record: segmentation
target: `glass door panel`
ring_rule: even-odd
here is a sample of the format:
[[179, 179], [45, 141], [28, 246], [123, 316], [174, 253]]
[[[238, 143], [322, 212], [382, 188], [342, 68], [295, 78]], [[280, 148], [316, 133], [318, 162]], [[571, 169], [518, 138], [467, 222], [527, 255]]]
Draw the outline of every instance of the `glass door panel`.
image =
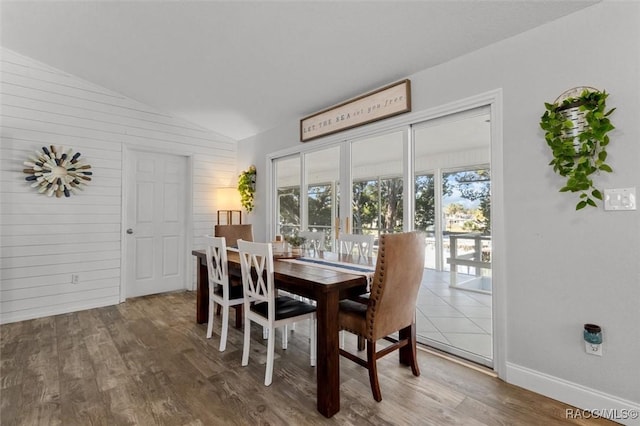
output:
[[275, 182], [276, 188], [276, 215], [277, 219], [276, 234], [285, 235], [291, 235], [300, 230], [301, 225], [300, 204], [300, 180], [301, 176], [300, 155], [274, 159]]
[[325, 233], [325, 248], [330, 251], [333, 247], [333, 232], [339, 212], [340, 149], [340, 145], [325, 149], [304, 154], [305, 185], [307, 189], [306, 212], [306, 229], [312, 231], [320, 231]]
[[351, 168], [352, 186], [351, 225], [347, 232], [358, 234], [373, 234], [376, 238], [376, 244], [381, 233], [402, 232], [404, 227], [403, 218], [403, 145], [406, 132], [402, 131], [394, 132], [358, 140], [351, 143]]
[[435, 175], [432, 173], [422, 171], [415, 174], [415, 202], [414, 229], [424, 232], [426, 236], [425, 265], [426, 268], [436, 269], [435, 218]]
[[414, 225], [416, 229], [425, 231], [427, 235], [426, 267], [417, 307], [417, 340], [437, 348], [488, 366], [492, 366], [492, 306], [490, 266], [491, 252], [490, 217], [491, 196], [490, 163], [491, 134], [489, 107], [484, 107], [428, 121], [413, 127], [415, 200]]

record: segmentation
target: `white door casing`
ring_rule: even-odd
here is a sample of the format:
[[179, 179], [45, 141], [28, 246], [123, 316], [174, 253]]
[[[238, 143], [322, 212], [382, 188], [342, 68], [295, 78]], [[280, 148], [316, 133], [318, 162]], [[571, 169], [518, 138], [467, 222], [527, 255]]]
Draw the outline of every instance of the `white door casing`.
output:
[[178, 290], [186, 288], [186, 276], [185, 265], [187, 194], [187, 158], [183, 156], [163, 153], [129, 150], [126, 159], [126, 193], [124, 235], [126, 248], [124, 292], [127, 298]]

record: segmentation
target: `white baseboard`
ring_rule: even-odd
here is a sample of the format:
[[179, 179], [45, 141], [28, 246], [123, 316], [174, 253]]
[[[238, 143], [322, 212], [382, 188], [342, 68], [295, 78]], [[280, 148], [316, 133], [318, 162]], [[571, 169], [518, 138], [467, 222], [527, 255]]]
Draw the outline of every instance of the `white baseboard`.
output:
[[507, 362], [507, 382], [573, 406], [581, 410], [577, 412], [568, 412], [567, 415], [576, 418], [594, 416], [605, 417], [624, 425], [635, 426], [640, 426], [640, 404], [611, 395], [571, 382], [514, 364]]
[[118, 296], [108, 298], [86, 301], [80, 303], [64, 304], [35, 309], [23, 310], [5, 313], [0, 314], [0, 324], [5, 324], [51, 316], [63, 314], [90, 309], [114, 305], [116, 305], [120, 303]]

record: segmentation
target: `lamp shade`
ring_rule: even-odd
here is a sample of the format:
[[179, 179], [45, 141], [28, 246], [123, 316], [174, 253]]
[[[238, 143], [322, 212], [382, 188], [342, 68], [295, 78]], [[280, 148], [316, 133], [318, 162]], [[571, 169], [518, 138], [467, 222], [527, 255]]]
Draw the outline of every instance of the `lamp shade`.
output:
[[216, 189], [216, 196], [215, 194], [217, 210], [240, 210], [241, 206], [240, 199], [240, 195], [237, 189], [233, 187], [225, 187]]

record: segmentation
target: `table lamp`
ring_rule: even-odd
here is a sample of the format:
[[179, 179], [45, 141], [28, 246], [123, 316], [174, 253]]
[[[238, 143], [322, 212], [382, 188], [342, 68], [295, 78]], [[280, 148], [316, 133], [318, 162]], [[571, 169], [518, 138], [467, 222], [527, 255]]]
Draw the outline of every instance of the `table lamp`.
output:
[[[216, 189], [216, 205], [218, 206], [217, 215], [217, 223], [220, 224], [228, 224], [226, 225], [234, 224], [234, 219], [237, 219], [237, 224], [242, 224], [242, 213], [239, 208], [240, 204], [240, 196], [236, 188], [232, 187], [224, 187]], [[224, 223], [220, 223], [222, 218]]]

